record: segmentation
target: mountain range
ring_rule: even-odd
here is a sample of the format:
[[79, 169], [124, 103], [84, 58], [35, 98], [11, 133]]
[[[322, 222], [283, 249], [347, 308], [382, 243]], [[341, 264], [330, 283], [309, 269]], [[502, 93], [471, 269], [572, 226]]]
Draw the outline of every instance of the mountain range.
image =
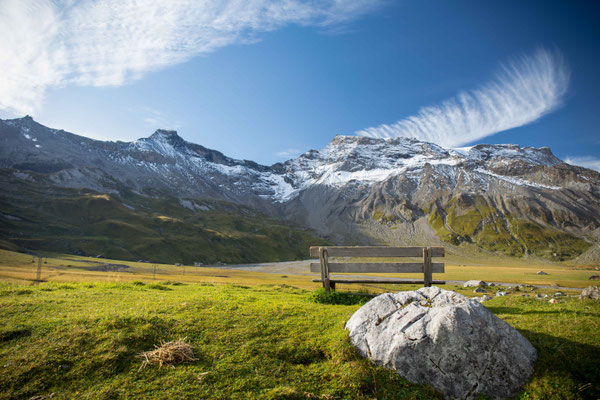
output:
[[2, 180], [0, 245], [7, 248], [67, 251], [88, 255], [99, 252], [126, 259], [179, 260], [246, 262], [308, 257], [307, 245], [321, 243], [409, 245], [444, 245], [452, 252], [482, 251], [522, 257], [535, 256], [557, 261], [572, 260], [588, 263], [600, 260], [600, 173], [564, 163], [547, 148], [481, 144], [466, 148], [451, 149], [409, 138], [380, 139], [356, 136], [336, 136], [323, 150], [310, 150], [296, 158], [269, 166], [231, 158], [217, 151], [185, 141], [175, 131], [158, 130], [149, 137], [130, 142], [102, 142], [44, 126], [27, 117], [0, 121], [0, 176]]

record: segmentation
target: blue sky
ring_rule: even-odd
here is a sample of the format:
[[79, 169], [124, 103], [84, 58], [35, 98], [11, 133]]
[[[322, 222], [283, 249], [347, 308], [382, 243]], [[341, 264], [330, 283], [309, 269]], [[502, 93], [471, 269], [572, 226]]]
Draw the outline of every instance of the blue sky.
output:
[[368, 1], [364, 0], [307, 2], [292, 0], [282, 2], [221, 0], [212, 2], [148, 0], [135, 4], [120, 0], [90, 1], [4, 0], [0, 9], [0, 65], [0, 118], [10, 118], [29, 114], [45, 125], [100, 139], [131, 141], [149, 135], [157, 128], [176, 129], [184, 139], [221, 151], [232, 157], [271, 164], [326, 145], [337, 134], [366, 134], [378, 137], [411, 136], [452, 147], [483, 143], [515, 143], [525, 146], [550, 146], [557, 157], [600, 170], [600, 6], [591, 1]]

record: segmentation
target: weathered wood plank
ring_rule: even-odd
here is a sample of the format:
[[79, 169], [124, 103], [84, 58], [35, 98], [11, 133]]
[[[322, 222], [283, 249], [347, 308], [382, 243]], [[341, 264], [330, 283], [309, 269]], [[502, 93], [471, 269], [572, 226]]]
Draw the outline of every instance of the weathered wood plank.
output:
[[431, 260], [431, 253], [432, 253], [430, 248], [424, 248], [423, 251], [423, 265], [424, 281], [424, 285], [425, 287], [429, 287], [431, 286], [432, 276], [432, 268], [433, 268]]
[[323, 287], [327, 290], [325, 291], [330, 291], [331, 285], [329, 278], [328, 254], [328, 250], [324, 247], [320, 247], [319, 250], [320, 266], [321, 276], [323, 283]]
[[[420, 261], [416, 263], [328, 263], [328, 273], [423, 273], [423, 265]], [[431, 273], [445, 273], [445, 263], [431, 263]], [[311, 263], [310, 268], [311, 272], [321, 272], [321, 264], [317, 263]]]
[[[324, 247], [328, 252], [328, 257], [422, 257], [423, 253], [422, 252], [424, 247], [399, 247], [377, 246], [326, 246]], [[431, 247], [431, 257], [443, 257], [446, 255], [443, 247]], [[319, 246], [312, 246], [310, 249], [310, 257], [319, 257]]]
[[[388, 280], [376, 279], [330, 279], [331, 283], [351, 284], [358, 283], [370, 283], [387, 284], [385, 283], [394, 284], [398, 283], [405, 284], [417, 284], [424, 283], [424, 280], [400, 279], [393, 279]], [[431, 284], [446, 284], [446, 281], [440, 280], [432, 280]], [[312, 279], [312, 282], [321, 282], [321, 279]]]

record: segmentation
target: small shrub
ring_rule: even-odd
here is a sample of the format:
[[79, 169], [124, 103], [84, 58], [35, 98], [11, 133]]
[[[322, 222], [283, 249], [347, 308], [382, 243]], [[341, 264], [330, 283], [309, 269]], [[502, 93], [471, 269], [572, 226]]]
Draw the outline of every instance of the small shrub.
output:
[[145, 282], [137, 280], [133, 281], [130, 283], [135, 286], [145, 286], [146, 284]]
[[168, 287], [160, 284], [151, 284], [146, 286], [149, 288], [152, 289], [167, 291], [172, 290], [174, 290]]
[[331, 291], [327, 292], [324, 288], [320, 288], [311, 293], [309, 297], [311, 301], [318, 303], [325, 304], [347, 305], [364, 304], [370, 299], [366, 296], [357, 295], [341, 292]]

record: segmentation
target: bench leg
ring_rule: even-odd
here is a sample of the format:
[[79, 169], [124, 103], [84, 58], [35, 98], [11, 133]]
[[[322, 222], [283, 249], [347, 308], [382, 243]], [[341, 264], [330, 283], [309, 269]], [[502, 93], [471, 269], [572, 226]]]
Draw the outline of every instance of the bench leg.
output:
[[431, 287], [432, 283], [432, 268], [431, 255], [432, 253], [431, 248], [423, 248], [423, 262], [424, 282], [424, 286], [427, 287]]
[[329, 270], [327, 250], [323, 248], [319, 248], [319, 255], [321, 267], [321, 275], [323, 283], [323, 286], [327, 292], [336, 285], [332, 285], [329, 278]]

